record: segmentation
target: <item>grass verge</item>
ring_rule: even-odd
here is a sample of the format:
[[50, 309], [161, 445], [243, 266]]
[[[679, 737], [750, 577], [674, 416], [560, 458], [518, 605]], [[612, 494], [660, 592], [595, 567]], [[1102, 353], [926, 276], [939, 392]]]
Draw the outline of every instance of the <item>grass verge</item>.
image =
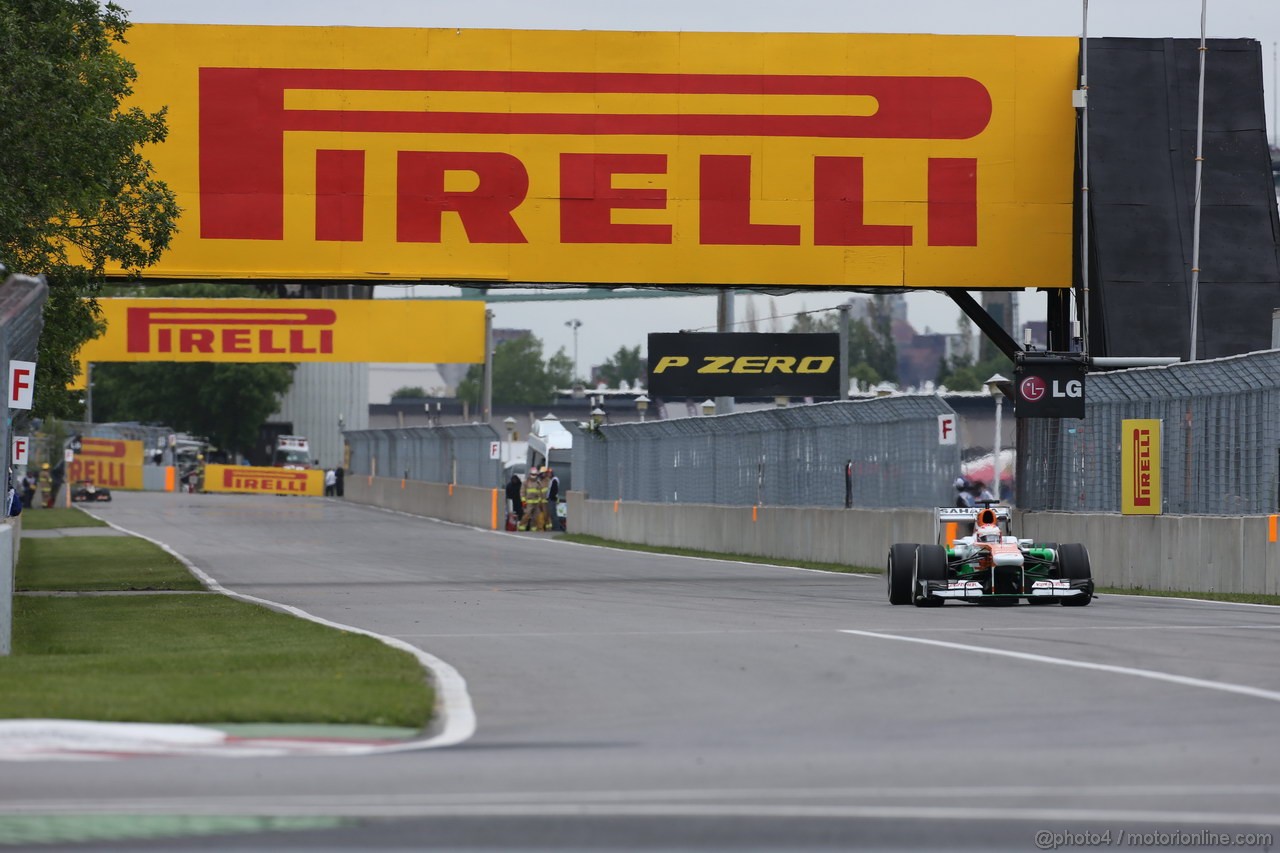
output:
[[643, 552], [752, 563], [814, 569], [842, 573], [863, 573], [878, 574], [883, 572], [883, 568], [870, 568], [832, 563], [808, 562], [776, 558], [679, 548], [670, 548], [617, 541], [589, 535], [566, 533], [555, 538], [565, 541], [588, 545]]
[[1272, 605], [1280, 606], [1280, 595], [1237, 593], [1203, 592], [1170, 591], [1152, 590], [1137, 588], [1126, 589], [1121, 588], [1099, 587], [1096, 592], [1100, 595], [1138, 595], [1160, 597], [1170, 597], [1241, 603]]
[[108, 527], [106, 523], [85, 513], [77, 508], [56, 508], [44, 509], [25, 509], [21, 517], [23, 530], [43, 530], [73, 527]]
[[0, 659], [0, 717], [57, 718], [176, 723], [260, 722], [362, 724], [422, 728], [430, 718], [433, 697], [415, 658], [369, 637], [347, 633], [220, 595], [140, 596], [71, 598], [17, 596], [14, 601], [13, 655]]
[[32, 538], [23, 540], [17, 572], [16, 588], [21, 591], [203, 590], [202, 586], [177, 559], [152, 543], [133, 537], [93, 537], [43, 539]]

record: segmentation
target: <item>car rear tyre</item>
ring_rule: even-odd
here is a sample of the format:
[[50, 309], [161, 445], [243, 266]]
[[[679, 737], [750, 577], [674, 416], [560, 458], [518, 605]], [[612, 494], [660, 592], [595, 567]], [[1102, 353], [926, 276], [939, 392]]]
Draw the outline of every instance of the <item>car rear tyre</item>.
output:
[[943, 605], [946, 599], [920, 594], [921, 582], [930, 581], [947, 581], [947, 553], [945, 547], [938, 545], [922, 545], [916, 548], [912, 589], [913, 603], [918, 607], [934, 607]]
[[1084, 544], [1070, 543], [1061, 545], [1058, 552], [1062, 578], [1071, 581], [1074, 585], [1080, 581], [1088, 581], [1085, 594], [1063, 598], [1061, 602], [1063, 606], [1087, 606], [1091, 601], [1093, 589], [1089, 556]]
[[894, 605], [910, 604], [912, 598], [911, 585], [912, 574], [914, 566], [916, 545], [899, 543], [892, 545], [889, 550], [886, 571], [889, 602]]

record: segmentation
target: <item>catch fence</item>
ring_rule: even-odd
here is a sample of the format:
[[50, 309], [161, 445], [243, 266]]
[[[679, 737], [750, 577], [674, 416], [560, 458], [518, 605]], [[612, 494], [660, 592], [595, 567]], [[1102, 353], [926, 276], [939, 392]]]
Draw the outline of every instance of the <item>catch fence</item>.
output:
[[869, 508], [948, 506], [954, 499], [952, 483], [960, 467], [959, 446], [939, 442], [939, 415], [955, 416], [953, 410], [939, 397], [921, 395], [825, 403], [716, 416], [600, 426], [598, 430], [574, 429], [573, 467], [575, 487], [595, 499], [664, 503], [838, 507], [846, 504], [846, 467], [852, 506]]
[[[23, 276], [10, 276], [0, 287], [0, 349], [6, 364], [13, 360], [36, 362], [39, 339], [43, 325], [43, 309], [49, 290], [44, 280]], [[11, 448], [13, 434], [28, 434], [31, 425], [24, 410], [15, 410], [13, 419], [0, 428], [0, 446]], [[2, 383], [9, 400], [14, 400], [12, 390], [8, 386], [9, 372], [6, 368]], [[40, 382], [40, 376], [33, 377], [33, 385]]]
[[1266, 351], [1214, 360], [1089, 375], [1086, 387], [1086, 419], [1025, 419], [1020, 423], [1018, 487], [1018, 506], [1032, 510], [1118, 512], [1121, 507], [1121, 421], [1125, 419], [1157, 419], [1163, 422], [1161, 450], [1164, 511], [1171, 514], [1216, 515], [1270, 514], [1280, 511], [1280, 351]]
[[376, 429], [344, 432], [344, 436], [350, 447], [349, 475], [364, 475], [483, 487], [502, 486], [502, 460], [490, 458], [491, 443], [500, 440], [498, 433], [486, 423], [469, 425]]

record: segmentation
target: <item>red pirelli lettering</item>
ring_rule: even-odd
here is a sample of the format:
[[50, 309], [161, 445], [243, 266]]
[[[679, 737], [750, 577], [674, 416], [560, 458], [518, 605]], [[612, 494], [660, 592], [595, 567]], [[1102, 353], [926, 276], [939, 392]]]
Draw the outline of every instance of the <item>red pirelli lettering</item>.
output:
[[[284, 134], [295, 131], [417, 134], [523, 134], [874, 139], [969, 139], [981, 133], [991, 120], [992, 102], [985, 85], [969, 77], [606, 73], [570, 72], [242, 68], [200, 68], [200, 231], [203, 239], [282, 240], [284, 233]], [[750, 95], [767, 104], [770, 96], [865, 96], [875, 100], [875, 110], [867, 115], [816, 114], [629, 113], [336, 110], [285, 109], [285, 93], [290, 90]], [[401, 199], [417, 208], [397, 223], [414, 242], [428, 242], [441, 212], [459, 214], [472, 242], [518, 242], [514, 220], [492, 190], [447, 194], [435, 188], [432, 162], [408, 163], [427, 170], [400, 182]], [[351, 152], [328, 152], [317, 158], [317, 239], [352, 239], [357, 230], [356, 199], [363, 191], [363, 169]], [[714, 200], [712, 206], [739, 218], [713, 240], [790, 245], [793, 226], [757, 226], [741, 216], [741, 203], [732, 195]], [[569, 226], [571, 235], [601, 224], [598, 209], [574, 211]], [[713, 165], [712, 183], [732, 190], [740, 167], [726, 162]], [[653, 242], [662, 226], [631, 226], [608, 233]], [[962, 193], [963, 176], [944, 171], [939, 183]], [[940, 240], [964, 240], [966, 231], [949, 234], [943, 226]], [[514, 164], [502, 179], [514, 180]], [[650, 203], [651, 198], [613, 199]], [[932, 245], [969, 245], [956, 242], [936, 242]]]

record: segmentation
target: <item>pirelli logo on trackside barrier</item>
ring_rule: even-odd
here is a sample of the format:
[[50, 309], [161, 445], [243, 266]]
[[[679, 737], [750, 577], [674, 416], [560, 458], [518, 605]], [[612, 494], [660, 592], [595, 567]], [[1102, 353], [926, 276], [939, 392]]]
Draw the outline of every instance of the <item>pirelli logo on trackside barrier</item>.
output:
[[204, 488], [210, 492], [229, 492], [319, 496], [323, 495], [324, 473], [318, 470], [301, 470], [280, 468], [219, 465], [206, 466]]
[[103, 336], [87, 343], [79, 353], [80, 362], [147, 361], [479, 363], [484, 361], [484, 303], [476, 301], [396, 300], [176, 299], [98, 299], [107, 328]]
[[650, 394], [665, 398], [731, 396], [839, 396], [841, 387], [839, 372], [839, 335], [834, 333], [797, 334], [744, 333], [655, 333], [648, 336], [648, 389]]
[[70, 482], [88, 481], [96, 485], [123, 490], [141, 490], [143, 486], [143, 442], [139, 441], [86, 437], [80, 440], [80, 448], [74, 455], [69, 467], [68, 476]]
[[1121, 513], [1125, 515], [1144, 514], [1159, 515], [1163, 512], [1161, 439], [1162, 421], [1158, 419], [1122, 419], [1121, 427]]
[[177, 192], [184, 218], [168, 252], [143, 274], [156, 277], [767, 285], [935, 287], [1069, 287], [1076, 40], [1069, 38], [785, 33], [755, 34], [223, 26], [138, 24], [121, 50], [139, 71], [132, 103], [149, 110], [168, 107], [169, 137], [147, 151], [159, 174]]

